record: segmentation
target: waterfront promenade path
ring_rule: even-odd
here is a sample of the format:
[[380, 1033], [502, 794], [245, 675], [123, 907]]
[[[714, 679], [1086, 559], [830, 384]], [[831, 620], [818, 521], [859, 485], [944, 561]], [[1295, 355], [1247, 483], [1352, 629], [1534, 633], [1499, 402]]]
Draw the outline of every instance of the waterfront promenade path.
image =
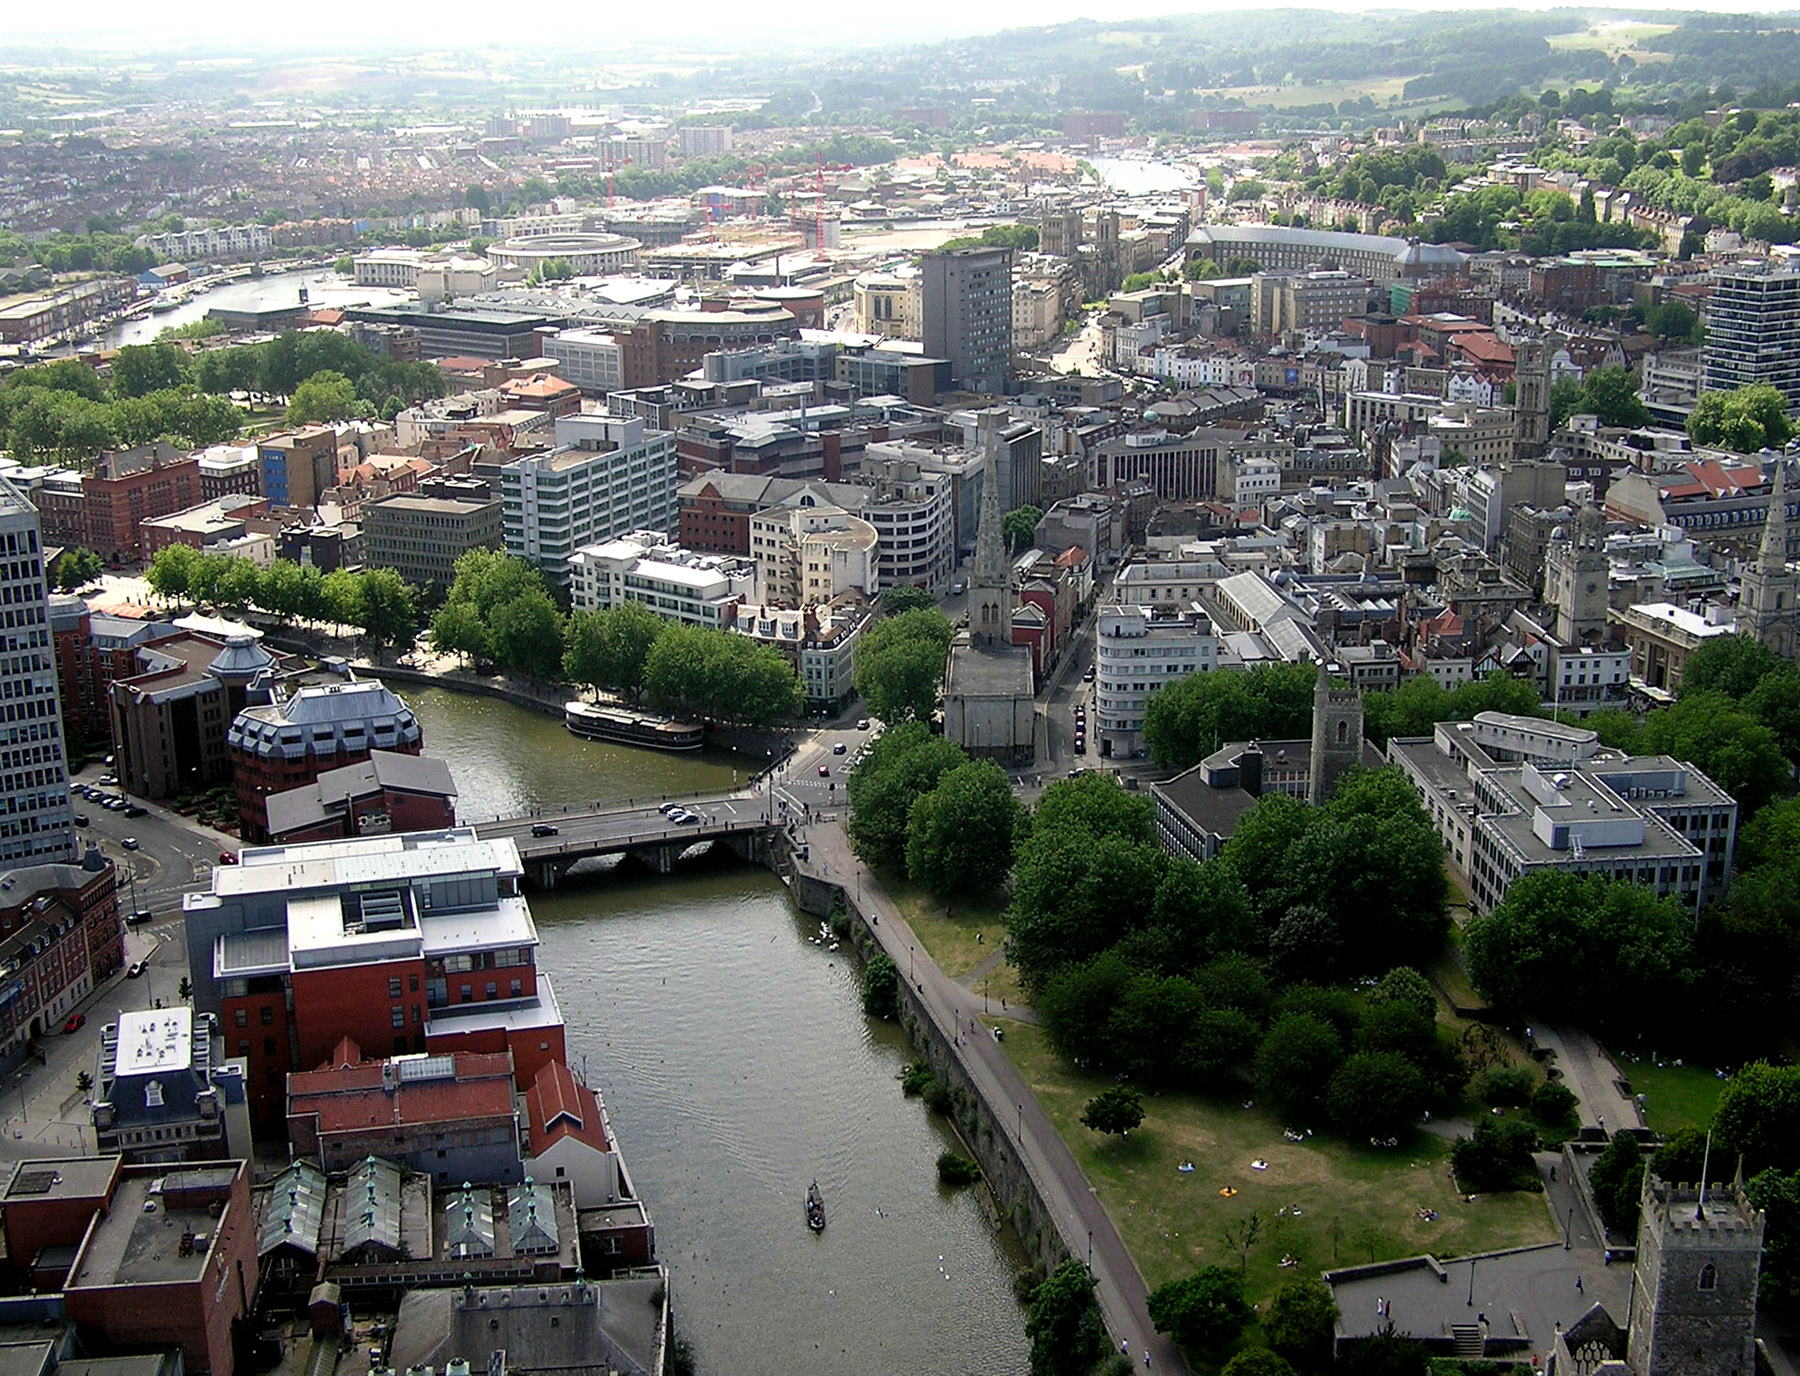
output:
[[847, 890], [864, 913], [877, 919], [871, 930], [904, 978], [910, 977], [925, 1009], [995, 1113], [998, 1129], [1010, 1134], [1072, 1254], [1080, 1259], [1089, 1238], [1099, 1303], [1115, 1349], [1126, 1340], [1134, 1365], [1142, 1365], [1142, 1353], [1150, 1352], [1156, 1372], [1185, 1373], [1187, 1369], [1174, 1342], [1152, 1329], [1146, 1310], [1148, 1287], [1075, 1159], [1024, 1080], [977, 1012], [976, 994], [942, 971], [922, 946], [879, 881], [854, 857], [845, 829], [835, 822], [814, 822], [803, 829], [811, 851], [804, 869]]

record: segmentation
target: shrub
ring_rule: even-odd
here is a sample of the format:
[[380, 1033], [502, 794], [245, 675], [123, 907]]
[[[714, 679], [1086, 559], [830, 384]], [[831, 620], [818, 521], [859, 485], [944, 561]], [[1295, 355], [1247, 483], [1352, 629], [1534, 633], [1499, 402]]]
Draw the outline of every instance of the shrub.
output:
[[863, 970], [862, 1008], [866, 1015], [891, 1021], [898, 1017], [899, 1010], [897, 969], [892, 959], [884, 953], [878, 953], [869, 960]]
[[1491, 1067], [1482, 1073], [1477, 1082], [1477, 1093], [1482, 1103], [1490, 1107], [1518, 1107], [1526, 1104], [1533, 1092], [1537, 1077], [1534, 1071], [1528, 1067], [1515, 1065], [1500, 1065]]
[[946, 1150], [937, 1157], [937, 1171], [940, 1182], [951, 1187], [965, 1187], [980, 1179], [982, 1173], [978, 1163], [953, 1151]]
[[1530, 1110], [1534, 1118], [1545, 1128], [1553, 1131], [1566, 1130], [1574, 1123], [1577, 1096], [1560, 1082], [1546, 1081], [1533, 1091], [1530, 1101]]
[[910, 1062], [902, 1073], [901, 1080], [903, 1093], [909, 1097], [922, 1094], [936, 1078], [927, 1062], [921, 1059], [917, 1059]]
[[950, 1088], [941, 1080], [933, 1076], [922, 1090], [922, 1097], [927, 1107], [938, 1114], [948, 1117], [954, 1110], [954, 1101]]
[[1479, 1193], [1537, 1188], [1540, 1184], [1533, 1158], [1537, 1135], [1532, 1127], [1521, 1120], [1497, 1120], [1489, 1118], [1476, 1123], [1472, 1137], [1457, 1139], [1452, 1149], [1452, 1163], [1457, 1183], [1461, 1189]]

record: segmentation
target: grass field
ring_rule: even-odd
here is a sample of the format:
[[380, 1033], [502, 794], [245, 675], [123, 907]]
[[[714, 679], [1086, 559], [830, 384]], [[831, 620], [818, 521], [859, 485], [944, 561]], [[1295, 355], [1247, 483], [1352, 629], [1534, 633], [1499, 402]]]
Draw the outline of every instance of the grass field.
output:
[[[1378, 1149], [1316, 1136], [1296, 1145], [1283, 1138], [1284, 1125], [1268, 1110], [1194, 1095], [1170, 1094], [1149, 1099], [1145, 1124], [1123, 1139], [1093, 1133], [1078, 1123], [1083, 1104], [1109, 1081], [1072, 1070], [1049, 1050], [1039, 1028], [1014, 1024], [1003, 1044], [1068, 1143], [1153, 1289], [1202, 1265], [1238, 1263], [1222, 1234], [1255, 1212], [1261, 1220], [1261, 1238], [1249, 1252], [1246, 1287], [1253, 1298], [1265, 1298], [1289, 1274], [1313, 1275], [1324, 1268], [1429, 1252], [1440, 1257], [1548, 1241], [1557, 1235], [1541, 1194], [1480, 1196], [1470, 1203], [1456, 1193], [1448, 1171], [1449, 1141], [1421, 1131], [1396, 1149]], [[1421, 1206], [1438, 1210], [1436, 1222], [1417, 1218]], [[1278, 1265], [1290, 1253], [1299, 1263], [1289, 1271]], [[1189, 1160], [1196, 1166], [1191, 1174], [1176, 1169]], [[1227, 1186], [1238, 1192], [1229, 1199], [1218, 1193]], [[1267, 1170], [1252, 1169], [1255, 1159], [1267, 1162]]]
[[1270, 107], [1281, 109], [1329, 102], [1334, 105], [1368, 96], [1378, 105], [1385, 105], [1390, 98], [1400, 99], [1410, 75], [1348, 82], [1285, 84], [1220, 89], [1198, 93], [1199, 100], [1239, 97], [1251, 108]]
[[[884, 874], [881, 882], [924, 947], [944, 972], [961, 980], [1002, 948], [1006, 934], [999, 905], [959, 900], [949, 906], [902, 877]], [[997, 1010], [1003, 997], [1010, 1002], [1023, 1002], [1024, 996], [1016, 971], [1004, 961], [983, 977], [992, 1008]], [[977, 982], [973, 991], [980, 994], [983, 982]]]
[[1600, 50], [1615, 58], [1622, 53], [1628, 53], [1639, 61], [1647, 56], [1654, 61], [1665, 55], [1639, 53], [1637, 45], [1644, 39], [1660, 36], [1673, 30], [1675, 25], [1621, 21], [1594, 25], [1583, 31], [1549, 36], [1545, 41], [1556, 50]]
[[1695, 1066], [1676, 1067], [1668, 1061], [1656, 1066], [1646, 1054], [1635, 1063], [1623, 1056], [1618, 1057], [1620, 1071], [1629, 1079], [1632, 1092], [1646, 1094], [1645, 1113], [1646, 1125], [1664, 1134], [1686, 1127], [1704, 1127], [1710, 1122], [1725, 1084], [1712, 1069]]

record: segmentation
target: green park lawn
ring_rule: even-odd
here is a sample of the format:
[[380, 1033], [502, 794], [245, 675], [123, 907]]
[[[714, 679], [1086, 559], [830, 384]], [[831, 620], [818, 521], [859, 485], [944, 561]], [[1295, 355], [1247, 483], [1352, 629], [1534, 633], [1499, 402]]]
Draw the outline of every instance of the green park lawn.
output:
[[[1000, 905], [960, 898], [948, 905], [904, 877], [883, 873], [881, 883], [934, 962], [951, 978], [962, 979], [1002, 949], [1006, 934]], [[1004, 960], [974, 984], [975, 992], [980, 993], [984, 980], [992, 1007], [997, 1010], [1002, 996], [1012, 1003], [1025, 1001], [1017, 972]]]
[[1665, 1060], [1660, 1066], [1653, 1063], [1649, 1054], [1645, 1053], [1635, 1062], [1618, 1055], [1619, 1070], [1629, 1081], [1632, 1092], [1646, 1094], [1645, 1111], [1646, 1126], [1665, 1134], [1687, 1127], [1704, 1128], [1710, 1123], [1726, 1081], [1718, 1079], [1714, 1069], [1697, 1066], [1678, 1067]]
[[[1196, 1094], [1167, 1094], [1147, 1099], [1145, 1123], [1124, 1138], [1098, 1135], [1078, 1123], [1083, 1105], [1110, 1081], [1076, 1071], [1051, 1052], [1039, 1027], [1010, 1024], [1004, 1045], [1081, 1165], [1152, 1289], [1207, 1264], [1237, 1264], [1222, 1233], [1254, 1211], [1262, 1218], [1261, 1238], [1248, 1254], [1247, 1289], [1252, 1298], [1264, 1299], [1290, 1274], [1313, 1275], [1326, 1268], [1429, 1252], [1441, 1258], [1550, 1241], [1557, 1235], [1541, 1194], [1517, 1193], [1462, 1199], [1449, 1177], [1449, 1140], [1421, 1131], [1389, 1150], [1318, 1135], [1298, 1144], [1283, 1139], [1284, 1124], [1269, 1110]], [[1435, 1222], [1417, 1218], [1421, 1206], [1439, 1211]], [[1290, 1271], [1278, 1266], [1285, 1253], [1299, 1260]], [[1188, 1160], [1196, 1165], [1192, 1174], [1177, 1171]], [[1239, 1191], [1233, 1198], [1220, 1197], [1226, 1186]], [[1254, 1160], [1267, 1161], [1267, 1170], [1253, 1170]]]

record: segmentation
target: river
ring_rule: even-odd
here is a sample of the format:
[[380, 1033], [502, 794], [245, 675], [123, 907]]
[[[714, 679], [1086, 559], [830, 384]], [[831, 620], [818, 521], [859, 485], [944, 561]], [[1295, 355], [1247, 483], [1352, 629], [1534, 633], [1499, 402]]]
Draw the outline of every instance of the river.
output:
[[1184, 168], [1168, 163], [1134, 159], [1095, 157], [1088, 160], [1110, 188], [1126, 196], [1149, 195], [1184, 191], [1196, 185], [1196, 178]]
[[[707, 1376], [844, 1376], [868, 1372], [1005, 1375], [1027, 1370], [1027, 1349], [1006, 1240], [996, 1237], [974, 1193], [940, 1188], [934, 1162], [953, 1137], [895, 1082], [910, 1053], [899, 1031], [860, 1014], [855, 961], [808, 943], [816, 921], [799, 914], [772, 873], [705, 857], [662, 879], [639, 872], [570, 877], [558, 891], [531, 895], [547, 970], [566, 1015], [571, 1058], [604, 1094], [636, 1183], [656, 1219], [659, 1251], [671, 1270], [678, 1325]], [[574, 740], [557, 720], [502, 701], [400, 686], [422, 723], [427, 752], [450, 762], [466, 819], [564, 804], [729, 786], [733, 771], [755, 763], [732, 755], [670, 756]], [[803, 1225], [803, 1191], [816, 1175], [828, 1207], [830, 1226], [816, 1237]]]
[[414, 293], [405, 290], [359, 286], [328, 268], [266, 273], [263, 277], [237, 280], [197, 294], [176, 309], [162, 314], [149, 314], [116, 324], [101, 335], [101, 346], [108, 348], [152, 342], [165, 329], [203, 318], [211, 308], [242, 308], [295, 304], [304, 286], [311, 305], [345, 307], [364, 304], [385, 305], [414, 300]]

